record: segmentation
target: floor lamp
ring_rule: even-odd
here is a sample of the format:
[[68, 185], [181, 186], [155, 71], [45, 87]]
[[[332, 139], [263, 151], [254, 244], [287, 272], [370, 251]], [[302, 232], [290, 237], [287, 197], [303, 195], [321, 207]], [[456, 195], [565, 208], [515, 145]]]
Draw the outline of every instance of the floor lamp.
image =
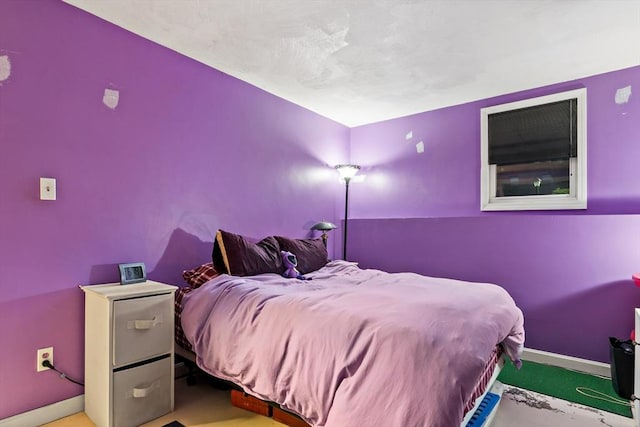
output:
[[357, 165], [347, 164], [336, 165], [335, 168], [338, 172], [345, 183], [345, 212], [344, 219], [343, 242], [343, 260], [347, 260], [347, 236], [348, 214], [348, 202], [349, 184], [352, 178], [356, 175], [360, 168], [361, 167]]

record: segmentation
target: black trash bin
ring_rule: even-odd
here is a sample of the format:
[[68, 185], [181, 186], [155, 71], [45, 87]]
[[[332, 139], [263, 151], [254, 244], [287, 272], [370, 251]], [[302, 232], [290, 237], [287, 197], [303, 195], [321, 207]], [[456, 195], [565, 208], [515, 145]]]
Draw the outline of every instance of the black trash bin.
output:
[[631, 399], [634, 387], [634, 371], [635, 349], [632, 340], [622, 341], [613, 337], [609, 337], [610, 349], [610, 360], [612, 384], [615, 392], [621, 397], [625, 399]]

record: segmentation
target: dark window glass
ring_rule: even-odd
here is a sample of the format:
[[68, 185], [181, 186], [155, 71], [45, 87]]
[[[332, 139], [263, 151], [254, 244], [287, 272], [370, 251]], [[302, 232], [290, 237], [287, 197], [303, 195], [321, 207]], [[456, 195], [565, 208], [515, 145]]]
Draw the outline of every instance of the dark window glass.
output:
[[557, 194], [569, 194], [570, 182], [569, 174], [570, 162], [567, 158], [567, 160], [555, 160], [504, 165], [496, 166], [496, 197], [517, 196], [548, 195]]

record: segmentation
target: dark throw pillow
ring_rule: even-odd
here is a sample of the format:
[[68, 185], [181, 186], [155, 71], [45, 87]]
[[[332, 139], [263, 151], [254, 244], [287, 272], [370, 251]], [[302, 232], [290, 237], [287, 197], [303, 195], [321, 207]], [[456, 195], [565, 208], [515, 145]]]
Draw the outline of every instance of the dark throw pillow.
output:
[[263, 239], [257, 242], [253, 239], [227, 232], [223, 230], [217, 230], [212, 257], [213, 265], [218, 272], [222, 272], [236, 276], [248, 276], [266, 273], [274, 273], [281, 274], [284, 268], [277, 240], [272, 236]]
[[290, 252], [296, 255], [298, 262], [297, 269], [302, 274], [307, 274], [321, 268], [327, 264], [328, 260], [328, 255], [327, 250], [323, 243], [322, 239], [293, 239], [280, 236], [274, 236], [282, 250]]

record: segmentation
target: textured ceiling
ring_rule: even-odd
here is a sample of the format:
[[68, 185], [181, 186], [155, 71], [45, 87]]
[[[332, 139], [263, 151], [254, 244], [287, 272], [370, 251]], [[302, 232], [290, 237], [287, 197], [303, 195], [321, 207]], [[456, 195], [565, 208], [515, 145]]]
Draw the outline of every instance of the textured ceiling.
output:
[[294, 0], [63, 0], [117, 25], [350, 127], [628, 67], [640, 64], [640, 0]]

